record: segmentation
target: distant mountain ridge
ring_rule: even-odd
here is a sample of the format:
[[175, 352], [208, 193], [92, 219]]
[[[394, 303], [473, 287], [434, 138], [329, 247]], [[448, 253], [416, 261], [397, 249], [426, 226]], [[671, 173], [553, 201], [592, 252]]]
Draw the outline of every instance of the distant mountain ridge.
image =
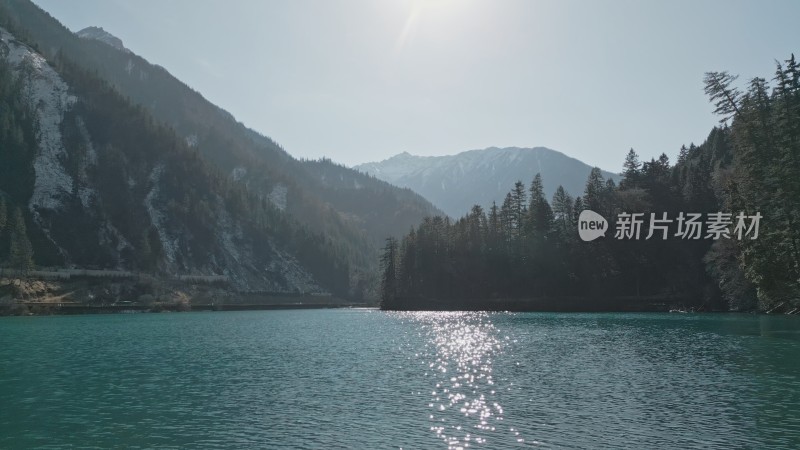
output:
[[[541, 174], [546, 195], [550, 198], [560, 184], [572, 195], [582, 195], [591, 166], [557, 151], [543, 147], [527, 148], [510, 147], [506, 148], [491, 147], [481, 150], [472, 150], [445, 156], [417, 156], [404, 152], [383, 161], [356, 165], [355, 169], [401, 187], [406, 187], [420, 194], [452, 217], [459, 217], [467, 213], [475, 203], [487, 208], [494, 200], [499, 206], [516, 181], [523, 181], [527, 186], [537, 173]], [[603, 177], [618, 180], [618, 175], [604, 170]]]

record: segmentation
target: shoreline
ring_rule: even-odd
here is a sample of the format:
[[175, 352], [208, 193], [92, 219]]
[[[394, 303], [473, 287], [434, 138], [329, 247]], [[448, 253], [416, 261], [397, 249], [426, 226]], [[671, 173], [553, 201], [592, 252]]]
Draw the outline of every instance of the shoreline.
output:
[[[67, 280], [44, 280], [31, 277], [0, 278], [0, 316], [149, 313], [203, 311], [243, 311], [301, 309], [320, 309], [378, 307], [375, 302], [335, 297], [331, 294], [290, 292], [239, 292], [220, 282], [209, 283], [196, 280], [159, 279], [154, 277], [129, 279], [105, 279], [74, 276]], [[656, 313], [721, 312], [760, 313], [780, 315], [800, 315], [800, 310], [787, 306], [767, 311], [732, 311], [716, 306], [704, 304], [698, 299], [675, 295], [627, 296], [598, 295], [594, 296], [563, 296], [527, 298], [453, 299], [414, 298], [400, 297], [378, 309], [386, 311], [461, 311], [563, 313]]]
[[326, 309], [371, 308], [378, 309], [377, 307], [362, 303], [339, 303], [333, 304], [311, 303], [261, 304], [224, 304], [214, 305], [204, 304], [192, 305], [188, 308], [173, 308], [160, 305], [156, 307], [140, 305], [102, 305], [60, 304], [52, 303], [48, 304], [21, 302], [17, 304], [28, 308], [23, 312], [7, 314], [0, 310], [0, 317], [72, 315], [119, 314], [144, 314], [174, 312], [222, 312], [245, 311], [284, 310]]
[[289, 292], [238, 292], [220, 283], [197, 283], [184, 280], [143, 279], [125, 280], [74, 279], [68, 280], [43, 280], [31, 278], [0, 278], [0, 316], [99, 314], [162, 312], [264, 310], [361, 307], [378, 306], [373, 303], [339, 298], [329, 294]]
[[737, 312], [713, 307], [685, 297], [675, 296], [606, 296], [571, 296], [523, 298], [468, 299], [459, 301], [424, 298], [398, 298], [388, 306], [383, 306], [381, 310], [396, 311], [485, 311], [576, 313], [671, 312]]

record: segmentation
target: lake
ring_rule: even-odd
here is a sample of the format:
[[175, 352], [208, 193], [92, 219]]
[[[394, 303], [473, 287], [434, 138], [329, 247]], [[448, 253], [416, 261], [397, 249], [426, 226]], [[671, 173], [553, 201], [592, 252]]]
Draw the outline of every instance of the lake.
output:
[[203, 448], [487, 448], [800, 448], [800, 317], [723, 314], [607, 314], [388, 312], [353, 309], [336, 309], [0, 318], [0, 448], [52, 447]]

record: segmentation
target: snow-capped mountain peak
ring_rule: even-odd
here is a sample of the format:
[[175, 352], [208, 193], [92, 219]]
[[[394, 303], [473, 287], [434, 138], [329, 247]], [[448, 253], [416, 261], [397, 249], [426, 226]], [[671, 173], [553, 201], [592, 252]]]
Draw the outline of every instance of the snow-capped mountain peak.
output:
[[[545, 193], [549, 198], [560, 184], [573, 195], [582, 195], [591, 166], [557, 151], [542, 147], [528, 148], [509, 147], [505, 148], [491, 147], [486, 149], [465, 151], [455, 155], [435, 156], [417, 156], [404, 152], [382, 161], [357, 165], [356, 169], [398, 186], [410, 188], [453, 217], [459, 217], [469, 211], [472, 205], [478, 204], [487, 209], [493, 201], [500, 205], [506, 193], [510, 190], [518, 179], [528, 184], [538, 172], [542, 175]], [[616, 178], [615, 173], [603, 172], [605, 178]]]

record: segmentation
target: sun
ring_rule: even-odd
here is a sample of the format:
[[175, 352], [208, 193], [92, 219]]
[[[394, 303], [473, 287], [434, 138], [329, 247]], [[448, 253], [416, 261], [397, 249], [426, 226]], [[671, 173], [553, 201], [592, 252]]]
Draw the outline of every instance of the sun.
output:
[[402, 49], [407, 43], [413, 35], [415, 30], [419, 25], [419, 23], [423, 18], [432, 20], [436, 22], [442, 22], [446, 19], [448, 15], [452, 14], [460, 2], [459, 0], [410, 0], [409, 14], [398, 40], [397, 45], [397, 49]]

